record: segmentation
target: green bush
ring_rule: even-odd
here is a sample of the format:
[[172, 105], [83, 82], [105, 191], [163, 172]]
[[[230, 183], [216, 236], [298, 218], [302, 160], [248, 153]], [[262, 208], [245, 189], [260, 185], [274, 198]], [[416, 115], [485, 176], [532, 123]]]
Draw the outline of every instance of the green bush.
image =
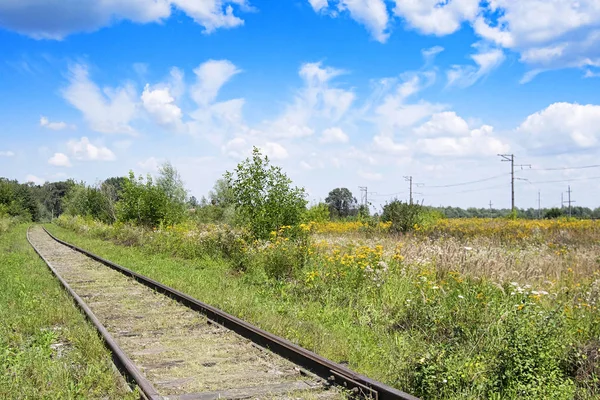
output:
[[417, 204], [408, 204], [396, 199], [384, 206], [381, 218], [383, 222], [391, 222], [390, 232], [408, 232], [414, 229], [422, 222], [425, 211], [423, 207]]
[[255, 147], [252, 156], [239, 164], [233, 172], [228, 172], [224, 175], [228, 185], [232, 190], [234, 204], [239, 222], [250, 230], [257, 239], [268, 239], [271, 232], [276, 231], [283, 226], [290, 226], [299, 224], [306, 207], [305, 193], [304, 188], [292, 187], [290, 180], [280, 167], [270, 165], [268, 157], [262, 157], [259, 149]]
[[324, 203], [319, 203], [307, 209], [303, 216], [303, 222], [313, 222], [320, 223], [327, 222], [330, 217], [330, 213], [328, 205]]

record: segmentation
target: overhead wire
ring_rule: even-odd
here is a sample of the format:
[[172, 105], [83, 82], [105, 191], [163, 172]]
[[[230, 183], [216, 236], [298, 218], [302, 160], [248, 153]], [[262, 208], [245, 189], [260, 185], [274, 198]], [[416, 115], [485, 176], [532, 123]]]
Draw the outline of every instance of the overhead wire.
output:
[[503, 174], [494, 176], [477, 180], [452, 184], [442, 185], [431, 185], [433, 186], [426, 185], [423, 187], [430, 188], [443, 188], [454, 187], [473, 184], [477, 183], [484, 182], [503, 177], [510, 175], [510, 173], [505, 173]]

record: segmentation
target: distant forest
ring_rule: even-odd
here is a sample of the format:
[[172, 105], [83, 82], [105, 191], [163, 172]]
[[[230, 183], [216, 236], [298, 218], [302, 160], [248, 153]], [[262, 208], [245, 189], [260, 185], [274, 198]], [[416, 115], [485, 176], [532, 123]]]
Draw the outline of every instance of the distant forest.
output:
[[[105, 213], [111, 208], [106, 206], [107, 200], [109, 205], [117, 200], [127, 178], [123, 177], [116, 177], [110, 178], [93, 186], [87, 186], [82, 182], [77, 182], [70, 180], [55, 182], [47, 182], [41, 186], [33, 183], [19, 183], [18, 181], [0, 177], [0, 216], [8, 215], [35, 222], [48, 221], [59, 216], [69, 208], [77, 205], [80, 209], [82, 204], [75, 204], [82, 196], [75, 195], [85, 190], [86, 194], [84, 208], [89, 208], [87, 214], [94, 215], [100, 212]], [[510, 209], [443, 207], [426, 207], [432, 210], [438, 211], [448, 218], [496, 218], [505, 217], [510, 214]], [[533, 208], [523, 209], [517, 209], [517, 216], [524, 219], [555, 218], [568, 215], [568, 207], [537, 210]], [[571, 207], [571, 216], [583, 219], [600, 219], [600, 207], [593, 209], [586, 207]], [[188, 208], [194, 208], [200, 213], [202, 208], [209, 208], [215, 206], [205, 199], [199, 202], [192, 196], [187, 200]], [[345, 213], [332, 213], [331, 219], [343, 218], [348, 219], [358, 218], [358, 206], [352, 205], [352, 209]], [[356, 200], [348, 190], [348, 196], [356, 204]], [[336, 189], [329, 193], [331, 197], [340, 189]], [[220, 181], [218, 181], [213, 190], [217, 190]], [[209, 197], [215, 197], [211, 190]]]

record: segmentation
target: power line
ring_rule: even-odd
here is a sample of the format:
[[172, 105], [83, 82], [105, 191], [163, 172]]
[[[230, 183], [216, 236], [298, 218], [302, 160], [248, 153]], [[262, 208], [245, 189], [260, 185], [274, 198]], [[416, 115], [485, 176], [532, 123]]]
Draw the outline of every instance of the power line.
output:
[[575, 167], [564, 167], [544, 168], [531, 168], [528, 170], [537, 171], [547, 171], [568, 170], [574, 170], [583, 169], [596, 168], [600, 167], [600, 163], [596, 165], [577, 166]]
[[478, 183], [487, 181], [510, 175], [510, 173], [506, 173], [504, 174], [498, 175], [473, 181], [444, 185], [439, 185], [429, 186], [427, 185], [424, 187], [429, 188], [444, 188], [460, 186]]
[[593, 177], [585, 177], [575, 178], [560, 180], [539, 181], [533, 181], [530, 183], [535, 184], [558, 183], [566, 182], [579, 181], [592, 180], [596, 179], [600, 179], [600, 176], [595, 176]]
[[468, 193], [481, 191], [499, 188], [501, 187], [505, 187], [505, 184], [501, 184], [503, 185], [498, 185], [494, 186], [467, 190], [455, 192], [437, 193], [429, 194], [427, 193], [423, 194], [425, 197], [430, 196], [442, 196], [454, 194]]

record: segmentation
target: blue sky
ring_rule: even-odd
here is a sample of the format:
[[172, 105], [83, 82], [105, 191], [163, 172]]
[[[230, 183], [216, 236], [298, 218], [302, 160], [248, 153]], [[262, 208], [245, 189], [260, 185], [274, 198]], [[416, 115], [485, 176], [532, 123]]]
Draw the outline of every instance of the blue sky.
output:
[[193, 196], [206, 195], [215, 180], [258, 146], [310, 193], [311, 202], [324, 198], [333, 187], [347, 187], [359, 197], [358, 186], [368, 186], [375, 208], [394, 195], [405, 200], [408, 189], [403, 177], [410, 174], [420, 184], [414, 197], [428, 204], [486, 207], [491, 200], [495, 207], [510, 207], [509, 165], [501, 163], [497, 153], [514, 153], [518, 164], [532, 164], [532, 170], [518, 170], [517, 195], [518, 207], [536, 207], [538, 189], [544, 206], [560, 206], [560, 197], [570, 183], [577, 205], [598, 206], [600, 168], [577, 168], [599, 164], [600, 114], [600, 5], [597, 0], [485, 0], [194, 0], [4, 0], [0, 7], [0, 175], [38, 182], [72, 177], [92, 184], [109, 176], [124, 175], [131, 169], [139, 173], [154, 173], [161, 162], [168, 159], [179, 169]]

